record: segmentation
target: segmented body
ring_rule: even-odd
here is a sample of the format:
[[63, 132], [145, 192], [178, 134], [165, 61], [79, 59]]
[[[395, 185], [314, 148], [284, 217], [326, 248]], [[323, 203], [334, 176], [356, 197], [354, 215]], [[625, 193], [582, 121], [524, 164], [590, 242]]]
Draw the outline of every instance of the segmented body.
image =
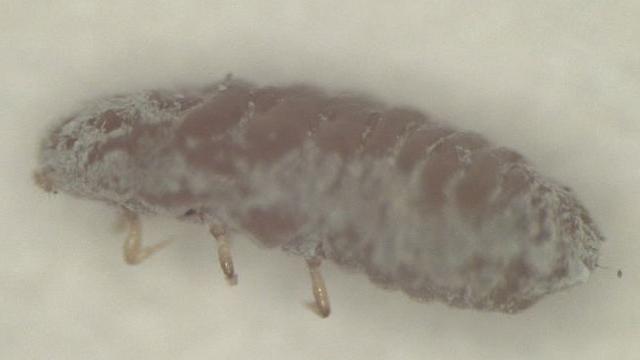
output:
[[40, 173], [53, 188], [78, 196], [96, 199], [142, 214], [167, 216], [200, 223], [222, 222], [233, 229], [245, 231], [267, 247], [277, 247], [307, 257], [320, 256], [365, 272], [374, 283], [397, 289], [422, 300], [439, 300], [454, 306], [508, 312], [524, 309], [546, 294], [583, 282], [595, 267], [602, 237], [588, 214], [568, 189], [538, 174], [522, 156], [511, 150], [493, 145], [479, 135], [444, 126], [411, 109], [389, 107], [368, 98], [344, 94], [331, 95], [310, 86], [258, 87], [235, 79], [204, 89], [175, 92], [152, 91], [100, 100], [60, 124], [42, 144]]

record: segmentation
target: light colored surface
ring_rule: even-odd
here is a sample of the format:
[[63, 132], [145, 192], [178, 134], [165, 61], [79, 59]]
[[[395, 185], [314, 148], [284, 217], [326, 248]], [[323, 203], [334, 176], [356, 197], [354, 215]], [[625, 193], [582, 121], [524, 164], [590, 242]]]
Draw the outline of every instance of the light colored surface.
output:
[[[476, 2], [457, 0], [369, 5], [373, 1], [341, 2], [173, 2], [169, 4], [137, 2], [4, 2], [0, 18], [0, 163], [2, 168], [0, 214], [0, 359], [206, 359], [210, 358], [341, 359], [427, 358], [434, 359], [635, 359], [640, 357], [640, 272], [638, 232], [640, 209], [640, 31], [640, 5], [635, 1], [496, 1]], [[360, 275], [345, 273], [331, 265], [323, 267], [334, 311], [328, 320], [319, 319], [302, 305], [312, 299], [306, 266], [300, 259], [262, 250], [241, 239], [233, 244], [240, 285], [229, 289], [216, 264], [215, 245], [206, 230], [159, 219], [145, 219], [145, 238], [156, 242], [169, 236], [181, 240], [139, 267], [127, 267], [120, 256], [123, 236], [110, 230], [116, 215], [104, 206], [39, 192], [30, 180], [37, 144], [47, 126], [86, 99], [119, 91], [211, 81], [230, 71], [260, 82], [310, 81], [324, 86], [364, 90], [390, 101], [415, 105], [457, 125], [482, 132], [495, 141], [522, 151], [544, 172], [573, 187], [608, 237], [601, 262], [614, 268], [598, 272], [586, 285], [552, 296], [520, 315], [513, 316], [449, 309], [439, 304], [416, 304], [399, 293], [377, 290]], [[625, 271], [622, 280], [615, 277], [617, 267]]]

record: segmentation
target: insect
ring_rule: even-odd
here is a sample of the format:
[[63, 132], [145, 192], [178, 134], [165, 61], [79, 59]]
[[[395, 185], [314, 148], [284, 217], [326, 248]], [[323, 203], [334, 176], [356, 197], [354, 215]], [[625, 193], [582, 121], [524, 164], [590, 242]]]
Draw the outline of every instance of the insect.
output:
[[123, 253], [128, 264], [137, 264], [167, 244], [142, 245], [139, 215], [165, 216], [207, 226], [217, 242], [220, 267], [231, 284], [237, 281], [230, 248], [233, 233], [245, 233], [267, 248], [277, 247], [303, 258], [310, 273], [316, 310], [323, 318], [330, 314], [329, 298], [321, 272], [321, 261], [328, 259], [344, 267], [360, 270], [373, 282], [387, 288], [398, 289], [418, 300], [437, 300], [456, 307], [512, 313], [528, 308], [543, 296], [586, 281], [597, 265], [599, 246], [604, 239], [593, 220], [569, 188], [539, 174], [523, 156], [508, 148], [496, 146], [478, 134], [448, 127], [411, 108], [389, 106], [368, 97], [346, 93], [331, 94], [310, 85], [260, 87], [242, 80], [229, 77], [210, 86], [198, 89], [149, 91], [98, 99], [56, 125], [42, 143], [34, 179], [41, 188], [105, 202], [121, 210], [129, 229]]

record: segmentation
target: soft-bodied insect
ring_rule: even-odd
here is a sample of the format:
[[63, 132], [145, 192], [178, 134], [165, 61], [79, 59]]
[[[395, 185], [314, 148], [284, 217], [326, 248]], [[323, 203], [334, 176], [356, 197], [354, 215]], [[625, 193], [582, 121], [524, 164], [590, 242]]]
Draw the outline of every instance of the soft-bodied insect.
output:
[[362, 271], [376, 284], [402, 291], [419, 300], [438, 300], [453, 306], [511, 313], [527, 308], [543, 296], [585, 281], [597, 264], [598, 250], [603, 238], [591, 218], [569, 188], [539, 174], [526, 159], [511, 149], [493, 145], [482, 136], [443, 125], [412, 109], [389, 106], [368, 97], [344, 93], [329, 93], [308, 85], [262, 87], [240, 80], [228, 78], [211, 86], [197, 89], [140, 92], [97, 100], [59, 123], [43, 140], [35, 181], [44, 189], [105, 202], [121, 210], [130, 230], [124, 248], [126, 263], [137, 264], [166, 244], [145, 247], [141, 244], [139, 215], [165, 216], [208, 226], [217, 243], [222, 272], [232, 284], [237, 280], [230, 249], [231, 234], [243, 232], [267, 247], [277, 247], [304, 258], [310, 271], [317, 312], [325, 318], [330, 313], [329, 299], [320, 270], [322, 259]]

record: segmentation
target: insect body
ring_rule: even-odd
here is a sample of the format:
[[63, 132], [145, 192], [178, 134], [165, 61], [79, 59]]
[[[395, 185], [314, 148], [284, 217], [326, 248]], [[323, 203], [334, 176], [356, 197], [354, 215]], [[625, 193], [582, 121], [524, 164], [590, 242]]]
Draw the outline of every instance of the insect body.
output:
[[209, 88], [177, 92], [153, 91], [99, 100], [59, 124], [43, 142], [36, 180], [43, 188], [103, 201], [125, 210], [132, 229], [125, 250], [134, 264], [155, 250], [140, 247], [136, 214], [166, 216], [209, 226], [219, 243], [219, 258], [227, 279], [235, 279], [227, 235], [238, 230], [249, 234], [266, 247], [278, 247], [307, 259], [320, 315], [329, 315], [329, 303], [318, 266], [323, 258], [365, 272], [374, 283], [397, 289], [421, 300], [438, 300], [454, 306], [512, 313], [526, 308], [545, 295], [585, 281], [595, 267], [602, 237], [590, 217], [568, 188], [538, 174], [519, 153], [494, 145], [481, 136], [442, 125], [413, 110], [386, 106], [369, 98], [344, 94], [331, 95], [311, 86], [257, 87], [244, 81], [228, 79]]

